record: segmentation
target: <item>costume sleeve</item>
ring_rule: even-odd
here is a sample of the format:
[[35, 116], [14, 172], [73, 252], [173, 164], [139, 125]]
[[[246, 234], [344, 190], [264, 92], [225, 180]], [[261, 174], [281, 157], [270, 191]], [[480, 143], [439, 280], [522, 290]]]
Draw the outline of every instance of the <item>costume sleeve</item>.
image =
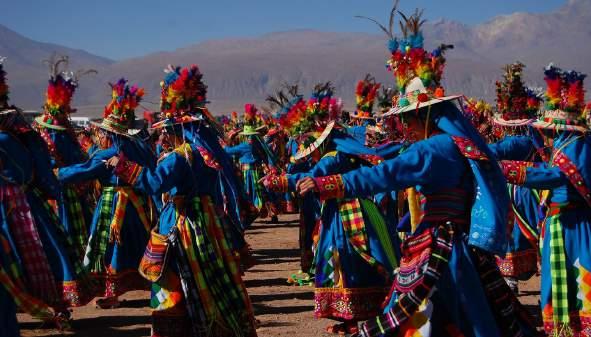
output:
[[539, 164], [530, 162], [516, 161], [501, 161], [501, 168], [508, 182], [514, 184], [536, 189], [553, 189], [568, 183], [568, 179], [558, 167], [550, 167], [545, 164]]
[[394, 159], [387, 160], [376, 166], [370, 167], [365, 167], [340, 175], [316, 178], [316, 182], [319, 189], [321, 199], [326, 199], [348, 197], [368, 197], [381, 192], [400, 190], [412, 186], [420, 185], [441, 179], [445, 180], [449, 172], [454, 171], [456, 167], [450, 167], [451, 161], [441, 155], [436, 158], [436, 151], [417, 143]]
[[517, 136], [513, 137], [507, 137], [500, 141], [496, 143], [490, 144], [489, 147], [498, 160], [527, 160], [536, 150], [532, 141], [531, 137], [521, 136]]
[[399, 155], [402, 149], [408, 145], [408, 144], [404, 143], [400, 143], [390, 142], [391, 143], [384, 144], [379, 146], [375, 148], [377, 155], [385, 159], [390, 159], [394, 158]]
[[175, 153], [171, 153], [164, 158], [155, 168], [151, 169], [146, 167], [142, 167], [132, 162], [120, 162], [116, 167], [115, 172], [118, 176], [129, 184], [140, 190], [152, 195], [158, 195], [166, 192], [177, 186], [181, 185], [187, 177], [185, 168], [187, 167], [186, 159]]
[[234, 157], [239, 157], [249, 150], [249, 145], [243, 142], [243, 143], [233, 146], [229, 147], [225, 147], [224, 149], [227, 154]]
[[[85, 182], [89, 180], [97, 179], [104, 176], [108, 176], [112, 172], [111, 169], [106, 166], [105, 160], [111, 157], [108, 157], [95, 155], [86, 162], [65, 167], [58, 170], [58, 179], [63, 183], [76, 183]], [[117, 153], [113, 153], [114, 156]]]
[[296, 187], [297, 182], [301, 179], [308, 177], [318, 177], [333, 174], [338, 172], [338, 168], [342, 162], [345, 156], [338, 154], [323, 157], [318, 163], [307, 172], [296, 173], [287, 175], [288, 186], [290, 191], [294, 191]]

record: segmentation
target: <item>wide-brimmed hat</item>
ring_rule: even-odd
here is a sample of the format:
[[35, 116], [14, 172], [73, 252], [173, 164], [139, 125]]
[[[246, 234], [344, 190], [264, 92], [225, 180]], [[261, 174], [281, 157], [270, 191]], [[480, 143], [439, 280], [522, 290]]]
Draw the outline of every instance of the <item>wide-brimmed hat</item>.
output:
[[261, 130], [265, 127], [262, 123], [262, 119], [260, 118], [258, 110], [255, 104], [249, 103], [244, 105], [243, 125], [243, 129], [240, 133], [240, 135], [248, 136], [249, 135], [258, 135], [260, 130]]
[[318, 149], [329, 137], [336, 124], [336, 121], [330, 121], [326, 126], [322, 132], [318, 135], [312, 143], [303, 149], [299, 151], [293, 156], [293, 161], [297, 161], [304, 158], [308, 156]]
[[411, 111], [418, 111], [419, 109], [443, 102], [459, 99], [463, 96], [461, 95], [445, 96], [437, 96], [437, 93], [441, 93], [444, 91], [439, 91], [435, 93], [428, 91], [423, 82], [419, 77], [414, 77], [403, 90], [405, 94], [400, 96], [396, 106], [382, 116], [385, 117], [400, 114]]
[[112, 97], [111, 101], [105, 108], [103, 118], [100, 122], [91, 121], [92, 124], [103, 130], [124, 136], [131, 136], [129, 131], [133, 126], [135, 122], [135, 109], [139, 104], [144, 94], [144, 90], [136, 86], [129, 86], [126, 79], [122, 78], [114, 84], [109, 84], [112, 90]]
[[587, 110], [585, 109], [584, 82], [586, 75], [575, 71], [571, 71], [565, 72], [551, 64], [545, 70], [545, 80], [547, 84], [545, 110], [542, 117], [538, 120], [532, 123], [532, 126], [539, 129], [544, 129], [560, 131], [568, 131], [587, 132], [590, 130], [586, 116]]
[[250, 135], [259, 135], [259, 131], [257, 131], [256, 127], [252, 125], [244, 125], [243, 130], [238, 134], [247, 136]]

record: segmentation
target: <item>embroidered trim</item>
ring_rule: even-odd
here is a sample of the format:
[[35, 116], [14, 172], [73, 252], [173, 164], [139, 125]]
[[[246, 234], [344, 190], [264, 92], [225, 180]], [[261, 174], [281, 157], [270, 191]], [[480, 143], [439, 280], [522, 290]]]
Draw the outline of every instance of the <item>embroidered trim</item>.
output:
[[376, 155], [365, 154], [361, 154], [363, 155], [358, 155], [359, 158], [369, 163], [374, 166], [379, 164], [383, 162], [385, 160], [381, 157]]
[[197, 147], [197, 149], [201, 155], [204, 161], [205, 165], [216, 170], [221, 170], [221, 166], [217, 160], [215, 158], [208, 150], [203, 147]]
[[533, 163], [529, 162], [519, 161], [501, 161], [501, 166], [503, 173], [506, 178], [508, 182], [517, 185], [522, 185], [525, 183], [527, 175], [526, 169], [533, 166]]
[[315, 318], [338, 318], [348, 320], [365, 320], [375, 316], [380, 312], [380, 307], [387, 293], [387, 288], [316, 288], [314, 296], [315, 300], [315, 308], [314, 312]]
[[554, 157], [553, 164], [559, 168], [566, 176], [571, 183], [587, 203], [591, 207], [591, 191], [588, 186], [587, 187], [583, 178], [575, 164], [562, 152], [557, 152]]
[[121, 155], [119, 161], [114, 169], [114, 173], [118, 178], [122, 180], [126, 183], [132, 186], [136, 183], [139, 176], [143, 170], [143, 167], [129, 160], [122, 154]]
[[525, 277], [537, 272], [538, 253], [534, 247], [527, 250], [507, 253], [504, 259], [496, 257], [496, 262], [503, 277]]
[[341, 175], [333, 175], [329, 176], [314, 178], [319, 191], [320, 199], [325, 200], [339, 198], [343, 198], [345, 193], [343, 180]]
[[476, 144], [471, 140], [467, 138], [463, 137], [455, 136], [451, 136], [452, 139], [464, 157], [475, 160], [489, 160], [488, 156], [480, 150]]
[[282, 174], [284, 175], [271, 175], [266, 177], [268, 178], [265, 178], [264, 185], [269, 191], [273, 192], [282, 193], [286, 193], [288, 190], [288, 182], [287, 175]]

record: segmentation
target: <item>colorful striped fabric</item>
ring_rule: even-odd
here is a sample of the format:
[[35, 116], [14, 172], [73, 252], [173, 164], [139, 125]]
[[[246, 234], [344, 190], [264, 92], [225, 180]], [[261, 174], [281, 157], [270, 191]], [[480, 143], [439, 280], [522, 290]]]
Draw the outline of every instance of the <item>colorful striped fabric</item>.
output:
[[475, 266], [481, 281], [488, 302], [492, 308], [497, 324], [502, 336], [511, 337], [524, 337], [523, 329], [529, 328], [530, 331], [535, 331], [536, 327], [525, 319], [518, 320], [518, 317], [528, 316], [527, 314], [503, 278], [496, 264], [494, 256], [477, 248], [471, 247], [471, 254], [475, 262]]
[[36, 318], [45, 321], [50, 321], [54, 319], [55, 315], [51, 308], [46, 304], [32, 296], [15, 284], [5, 269], [0, 265], [0, 285], [11, 295], [13, 300], [18, 308]]
[[[192, 296], [191, 302], [197, 303], [198, 308], [187, 308], [198, 316], [194, 319], [203, 327], [215, 330], [215, 326], [227, 329], [237, 336], [250, 336], [249, 327], [253, 327], [251, 316], [250, 305], [244, 286], [241, 280], [239, 269], [224, 234], [222, 220], [216, 212], [211, 197], [196, 197], [186, 202], [178, 198], [174, 199], [177, 212], [177, 222], [178, 236], [192, 279], [185, 283], [193, 283], [197, 293], [187, 293], [190, 289], [185, 290], [186, 296]], [[191, 207], [194, 217], [186, 218], [186, 207]], [[206, 316], [205, 321], [199, 317], [199, 310]]]
[[350, 243], [356, 252], [368, 263], [372, 266], [378, 266], [377, 260], [369, 254], [368, 244], [368, 240], [365, 226], [366, 226], [361, 206], [360, 200], [356, 198], [354, 199], [339, 200], [339, 212], [343, 225], [344, 231]]
[[57, 285], [52, 272], [34, 221], [29, 204], [24, 193], [20, 187], [12, 185], [6, 185], [2, 187], [2, 197], [8, 208], [9, 228], [22, 261], [22, 266], [24, 270], [27, 287], [32, 294], [37, 297], [42, 298], [51, 303], [57, 303], [61, 297], [57, 291]]

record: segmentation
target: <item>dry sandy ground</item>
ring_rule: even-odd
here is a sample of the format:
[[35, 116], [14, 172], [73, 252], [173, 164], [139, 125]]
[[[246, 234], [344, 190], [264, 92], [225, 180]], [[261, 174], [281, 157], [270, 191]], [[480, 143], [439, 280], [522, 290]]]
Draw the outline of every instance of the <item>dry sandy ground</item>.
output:
[[[269, 224], [263, 221], [255, 224], [248, 232], [247, 237], [257, 260], [257, 265], [247, 272], [245, 276], [246, 284], [253, 303], [256, 316], [261, 323], [257, 334], [261, 337], [290, 336], [308, 337], [335, 336], [324, 333], [326, 326], [332, 321], [326, 320], [314, 320], [313, 315], [313, 288], [289, 286], [286, 282], [287, 277], [299, 269], [299, 261], [297, 216], [283, 216], [279, 224]], [[73, 324], [74, 332], [63, 333], [53, 330], [39, 330], [39, 322], [31, 319], [28, 315], [18, 314], [23, 336], [48, 336], [113, 337], [142, 337], [150, 335], [150, 323], [149, 292], [131, 292], [122, 297], [126, 301], [120, 309], [100, 310], [91, 305], [74, 309], [73, 316], [75, 320]], [[538, 279], [535, 278], [522, 286], [520, 300], [539, 320], [538, 309]]]

